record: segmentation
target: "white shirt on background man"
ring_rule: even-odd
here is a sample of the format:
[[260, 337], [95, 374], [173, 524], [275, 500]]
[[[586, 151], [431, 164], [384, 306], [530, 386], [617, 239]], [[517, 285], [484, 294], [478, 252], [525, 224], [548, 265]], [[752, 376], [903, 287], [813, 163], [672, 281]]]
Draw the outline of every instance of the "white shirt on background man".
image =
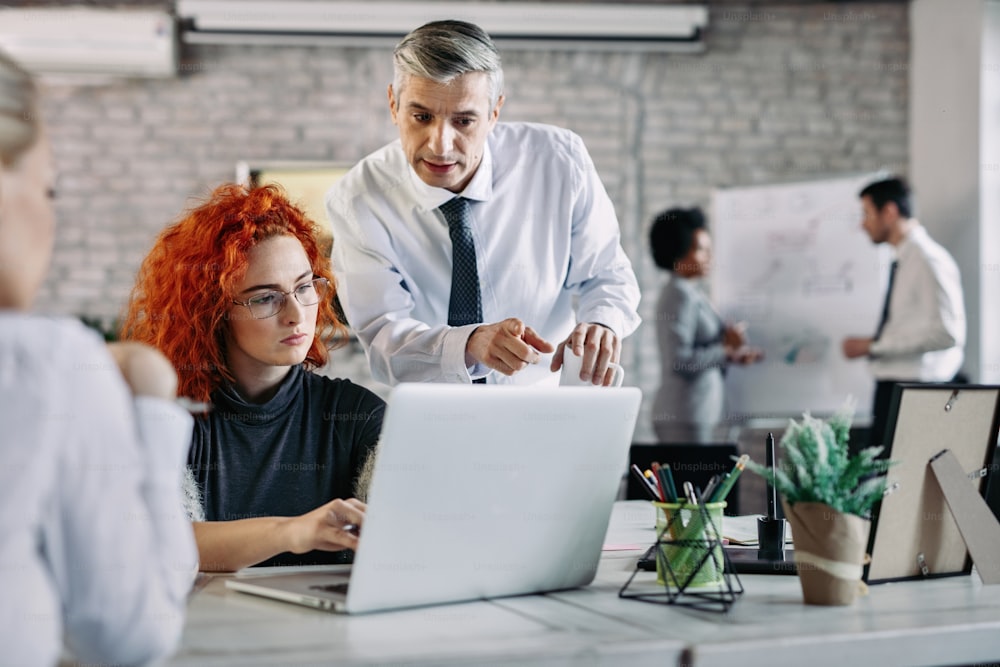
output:
[[896, 248], [897, 269], [893, 280], [888, 316], [878, 338], [870, 345], [870, 366], [875, 379], [931, 382], [949, 382], [962, 367], [966, 334], [966, 322], [960, 273], [956, 263], [946, 249], [932, 239], [924, 228], [917, 224]]

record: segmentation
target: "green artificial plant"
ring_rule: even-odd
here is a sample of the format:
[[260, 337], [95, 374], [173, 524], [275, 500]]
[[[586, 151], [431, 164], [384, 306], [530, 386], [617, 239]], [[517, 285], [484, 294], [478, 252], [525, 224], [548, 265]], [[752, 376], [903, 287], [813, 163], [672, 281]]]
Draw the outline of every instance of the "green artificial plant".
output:
[[886, 482], [885, 472], [895, 461], [877, 459], [884, 447], [868, 447], [849, 457], [847, 442], [854, 410], [853, 404], [849, 403], [827, 420], [818, 419], [805, 412], [801, 423], [791, 420], [779, 444], [784, 453], [783, 462], [772, 470], [753, 461], [747, 461], [747, 468], [763, 477], [782, 494], [789, 506], [799, 502], [822, 502], [837, 511], [869, 519], [872, 506], [883, 496]]

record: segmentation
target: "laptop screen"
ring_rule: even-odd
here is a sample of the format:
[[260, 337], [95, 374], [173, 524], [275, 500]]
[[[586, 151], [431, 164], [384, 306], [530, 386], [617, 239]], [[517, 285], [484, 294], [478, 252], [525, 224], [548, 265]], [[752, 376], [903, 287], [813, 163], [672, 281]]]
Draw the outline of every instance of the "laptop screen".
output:
[[635, 388], [519, 387], [484, 385], [403, 384], [394, 388], [389, 398], [361, 541], [352, 570], [348, 610], [358, 611], [569, 588], [589, 583], [595, 572], [614, 499], [624, 468], [642, 394]]

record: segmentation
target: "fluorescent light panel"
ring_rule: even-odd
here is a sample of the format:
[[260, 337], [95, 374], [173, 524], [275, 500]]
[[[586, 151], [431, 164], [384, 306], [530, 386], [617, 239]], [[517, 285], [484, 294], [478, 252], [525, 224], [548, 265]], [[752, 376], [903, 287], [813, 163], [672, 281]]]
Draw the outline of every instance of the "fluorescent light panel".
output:
[[414, 28], [429, 21], [448, 18], [466, 20], [481, 26], [496, 40], [528, 44], [541, 41], [547, 48], [561, 44], [595, 43], [628, 44], [650, 49], [668, 48], [671, 43], [689, 46], [700, 43], [701, 30], [707, 25], [708, 13], [706, 7], [691, 5], [597, 4], [501, 2], [324, 2], [260, 0], [177, 0], [177, 11], [185, 26], [184, 40], [197, 43], [295, 43], [294, 39], [321, 42], [325, 39], [398, 39]]

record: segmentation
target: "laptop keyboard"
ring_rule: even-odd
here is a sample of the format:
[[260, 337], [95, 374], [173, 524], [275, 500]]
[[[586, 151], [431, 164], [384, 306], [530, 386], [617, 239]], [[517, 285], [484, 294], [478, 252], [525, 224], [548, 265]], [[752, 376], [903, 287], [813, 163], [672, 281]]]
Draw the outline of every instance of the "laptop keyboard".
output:
[[340, 594], [346, 594], [348, 590], [349, 582], [341, 582], [341, 583], [322, 585], [316, 585], [310, 586], [310, 590], [317, 590], [329, 593]]

